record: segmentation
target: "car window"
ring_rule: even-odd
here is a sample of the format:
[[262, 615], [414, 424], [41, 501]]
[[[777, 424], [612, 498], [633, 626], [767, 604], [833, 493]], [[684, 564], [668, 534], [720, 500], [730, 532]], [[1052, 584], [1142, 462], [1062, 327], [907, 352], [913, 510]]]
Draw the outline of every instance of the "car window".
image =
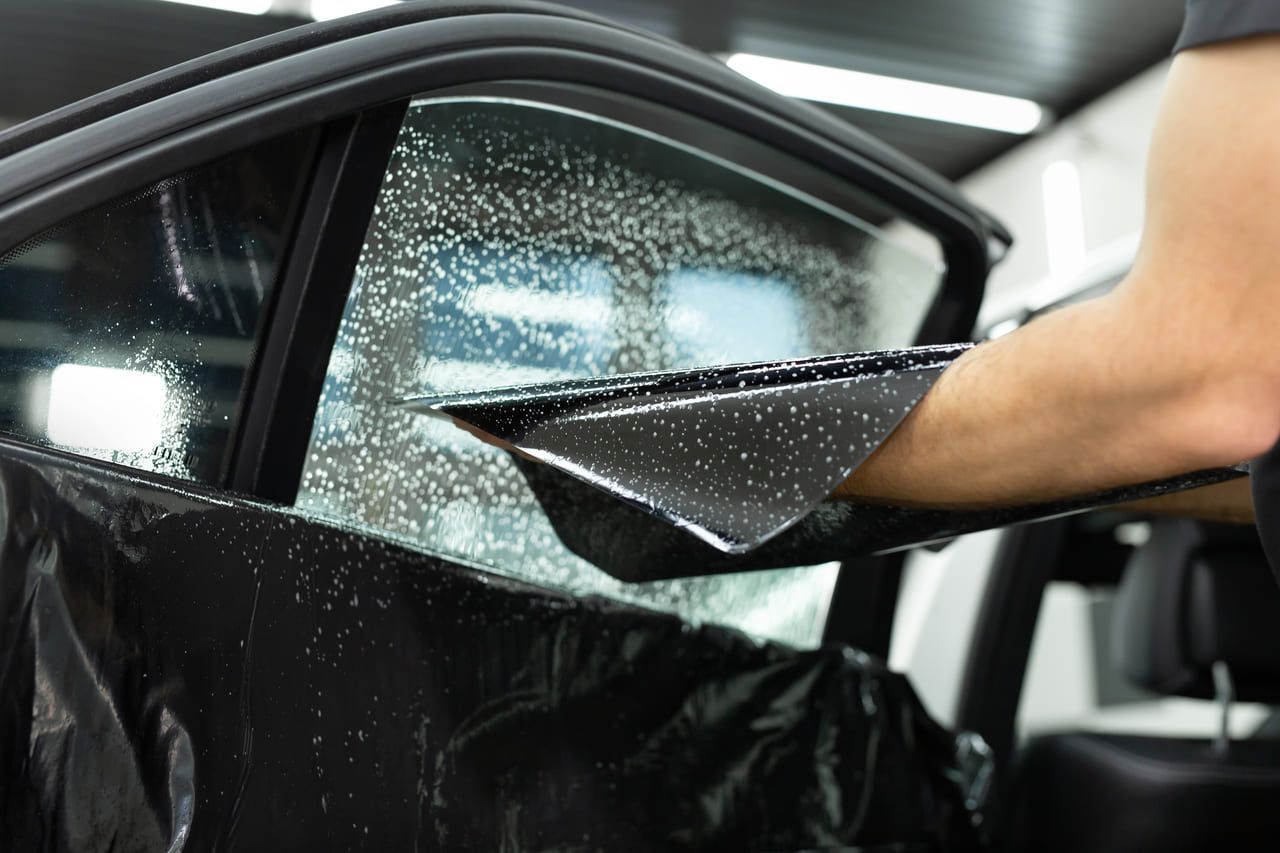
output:
[[224, 465], [265, 304], [274, 286], [291, 216], [304, 179], [313, 133], [305, 132], [277, 138], [125, 194], [35, 236], [0, 257], [0, 430], [20, 438], [145, 470], [208, 483], [217, 482]]
[[[394, 408], [388, 401], [406, 395], [480, 390], [543, 381], [896, 347], [911, 344], [944, 279], [941, 251], [932, 237], [909, 249], [885, 234], [892, 212], [874, 223], [698, 149], [613, 120], [519, 99], [445, 98], [411, 104], [383, 182], [328, 368], [297, 501], [304, 511], [360, 524], [448, 557], [538, 584], [631, 601], [801, 645], [819, 642], [837, 564], [626, 586], [569, 551], [560, 541], [513, 458], [449, 424]], [[699, 122], [702, 138], [712, 140], [728, 132]], [[840, 183], [810, 168], [813, 185]], [[804, 174], [805, 165], [788, 161], [788, 175]]]

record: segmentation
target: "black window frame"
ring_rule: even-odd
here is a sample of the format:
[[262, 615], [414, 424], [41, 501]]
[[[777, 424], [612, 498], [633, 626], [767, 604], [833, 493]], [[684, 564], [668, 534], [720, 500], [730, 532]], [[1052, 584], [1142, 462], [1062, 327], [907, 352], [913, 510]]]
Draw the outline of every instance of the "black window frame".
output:
[[[481, 5], [444, 3], [438, 7], [389, 10], [284, 34], [225, 52], [87, 102], [82, 108], [0, 137], [0, 210], [0, 251], [108, 198], [277, 134], [309, 126], [325, 128], [308, 193], [269, 313], [268, 327], [253, 366], [247, 403], [233, 437], [235, 453], [219, 488], [290, 506], [295, 499], [321, 387], [369, 217], [408, 101], [458, 86], [513, 80], [592, 86], [695, 116], [809, 164], [881, 198], [941, 241], [947, 273], [917, 343], [942, 343], [970, 338], [989, 269], [1009, 243], [1008, 232], [962, 199], [953, 186], [837, 118], [766, 91], [713, 60], [662, 39], [588, 17], [520, 3]], [[900, 559], [874, 558], [885, 575], [873, 645], [886, 646]], [[834, 601], [827, 635], [842, 636], [857, 627], [833, 625], [836, 614], [863, 611]], [[842, 584], [836, 598], [848, 599], [851, 585]]]

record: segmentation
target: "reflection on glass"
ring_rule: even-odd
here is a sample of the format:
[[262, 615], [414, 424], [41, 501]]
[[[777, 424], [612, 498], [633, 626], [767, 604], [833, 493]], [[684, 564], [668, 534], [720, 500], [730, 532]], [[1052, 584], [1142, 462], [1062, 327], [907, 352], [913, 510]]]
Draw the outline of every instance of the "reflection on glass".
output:
[[668, 279], [669, 322], [667, 331], [677, 343], [680, 359], [687, 364], [702, 365], [778, 360], [794, 357], [806, 349], [804, 306], [787, 282], [736, 271], [680, 269]]
[[68, 447], [129, 452], [145, 451], [159, 443], [163, 435], [167, 393], [164, 377], [154, 373], [74, 364], [63, 364], [53, 369], [49, 382], [46, 433], [50, 442]]
[[887, 348], [910, 344], [941, 280], [940, 263], [889, 242], [876, 227], [724, 163], [633, 129], [574, 113], [514, 101], [440, 100], [412, 104], [389, 165], [329, 366], [299, 496], [302, 510], [356, 522], [450, 557], [539, 584], [627, 600], [802, 645], [818, 642], [838, 567], [832, 564], [793, 570], [625, 585], [566, 550], [510, 456], [446, 424], [396, 409], [387, 400], [413, 395], [470, 391], [544, 381]]

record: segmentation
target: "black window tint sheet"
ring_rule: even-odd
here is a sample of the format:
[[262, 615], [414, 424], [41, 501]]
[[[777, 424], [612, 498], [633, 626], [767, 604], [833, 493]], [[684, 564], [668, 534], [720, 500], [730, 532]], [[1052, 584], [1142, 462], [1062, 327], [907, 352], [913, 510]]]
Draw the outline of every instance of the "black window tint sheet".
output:
[[313, 147], [314, 131], [279, 137], [165, 179], [91, 209], [0, 255], [0, 431], [31, 441], [178, 478], [213, 483], [220, 478], [267, 304], [272, 294]]

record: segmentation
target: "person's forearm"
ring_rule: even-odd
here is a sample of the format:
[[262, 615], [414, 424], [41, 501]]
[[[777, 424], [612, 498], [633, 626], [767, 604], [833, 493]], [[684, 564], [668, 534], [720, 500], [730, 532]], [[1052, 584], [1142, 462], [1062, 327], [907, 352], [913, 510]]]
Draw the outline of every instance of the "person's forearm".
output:
[[1275, 202], [1280, 188], [1280, 103], [1273, 84], [1280, 71], [1280, 36], [1267, 36], [1189, 51], [1174, 61], [1149, 157], [1146, 220], [1138, 260], [1132, 273], [1112, 295], [1050, 314], [999, 340], [982, 345], [958, 359], [899, 428], [839, 489], [844, 494], [913, 503], [968, 505], [1031, 502], [1098, 490], [1241, 461], [1266, 451], [1280, 434], [1280, 364], [1275, 339], [1280, 330], [1280, 209]]
[[1247, 416], [1248, 394], [1234, 388], [1231, 376], [1219, 376], [1187, 355], [1197, 351], [1193, 338], [1216, 330], [1179, 329], [1187, 311], [1167, 316], [1135, 315], [1124, 292], [1067, 308], [1036, 320], [1017, 332], [975, 348], [956, 361], [892, 436], [837, 491], [837, 496], [927, 505], [978, 506], [1042, 501], [1155, 479], [1207, 467], [1232, 464], [1263, 450], [1254, 419]]

